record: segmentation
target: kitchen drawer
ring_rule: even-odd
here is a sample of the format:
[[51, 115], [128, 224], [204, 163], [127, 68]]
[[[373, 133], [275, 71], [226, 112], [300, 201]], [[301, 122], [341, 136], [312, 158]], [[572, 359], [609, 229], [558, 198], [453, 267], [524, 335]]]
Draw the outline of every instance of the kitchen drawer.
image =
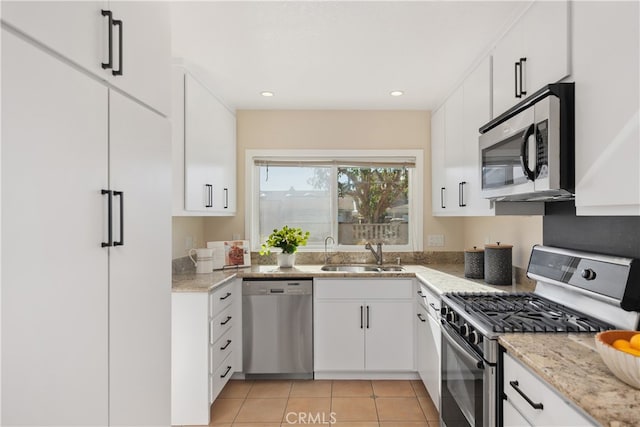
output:
[[233, 353], [231, 352], [218, 367], [210, 377], [210, 384], [212, 392], [210, 401], [213, 401], [224, 387], [235, 371]]
[[233, 300], [235, 299], [233, 281], [220, 287], [211, 292], [209, 296], [210, 297], [209, 308], [209, 314], [210, 318], [214, 318], [223, 310], [227, 307], [232, 304]]
[[420, 290], [427, 305], [429, 315], [434, 319], [439, 322], [440, 320], [440, 301], [441, 301], [440, 297], [428, 289], [428, 287], [424, 285], [420, 285]]
[[413, 299], [413, 279], [373, 279], [314, 279], [314, 294], [316, 299], [364, 299], [368, 300], [377, 299]]
[[234, 323], [234, 319], [233, 306], [229, 306], [213, 319], [210, 322], [210, 327], [209, 331], [210, 335], [210, 344], [214, 343], [224, 334], [231, 329]]
[[235, 345], [233, 342], [234, 336], [234, 329], [232, 328], [222, 335], [215, 343], [211, 345], [210, 356], [210, 367], [209, 372], [211, 373], [215, 371], [226, 357], [230, 354], [233, 349]]
[[[571, 403], [559, 394], [531, 371], [508, 354], [504, 353], [504, 393], [511, 405], [532, 425], [557, 426], [588, 426], [594, 424], [573, 407]], [[531, 402], [530, 404], [514, 387], [518, 388]], [[542, 408], [538, 409], [534, 408], [533, 404], [541, 404]]]

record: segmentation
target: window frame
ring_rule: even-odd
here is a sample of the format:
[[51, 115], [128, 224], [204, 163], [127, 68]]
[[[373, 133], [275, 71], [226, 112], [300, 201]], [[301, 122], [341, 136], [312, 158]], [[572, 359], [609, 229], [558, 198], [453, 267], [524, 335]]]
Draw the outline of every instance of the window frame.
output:
[[[259, 169], [255, 164], [255, 160], [268, 159], [287, 161], [325, 161], [329, 163], [333, 162], [364, 161], [378, 161], [383, 162], [391, 158], [412, 158], [415, 162], [415, 167], [409, 169], [409, 240], [407, 245], [384, 245], [385, 251], [404, 252], [423, 251], [424, 202], [424, 169], [423, 165], [424, 149], [378, 150], [298, 150], [266, 149], [260, 150], [250, 149], [245, 151], [245, 229], [245, 235], [249, 237], [252, 251], [259, 251], [262, 242], [258, 240], [259, 220]], [[337, 243], [338, 220], [337, 185], [331, 185], [331, 194], [332, 236], [336, 242], [330, 249], [345, 252], [357, 252], [365, 250], [363, 245], [345, 245]], [[324, 251], [324, 245], [307, 245], [298, 249], [302, 252], [313, 252]], [[337, 182], [335, 166], [332, 170], [332, 179]]]

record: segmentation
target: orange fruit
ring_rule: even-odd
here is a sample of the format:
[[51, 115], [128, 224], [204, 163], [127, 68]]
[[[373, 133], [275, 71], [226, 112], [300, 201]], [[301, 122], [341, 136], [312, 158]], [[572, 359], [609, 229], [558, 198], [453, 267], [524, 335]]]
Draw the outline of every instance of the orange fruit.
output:
[[622, 350], [630, 348], [630, 342], [626, 340], [622, 339], [616, 339], [612, 344], [613, 347], [619, 350]]
[[637, 357], [640, 357], [640, 351], [630, 347], [626, 348], [619, 349], [622, 351], [629, 354], [633, 355]]
[[640, 350], [640, 333], [636, 333], [638, 334], [633, 335], [630, 340], [630, 347], [636, 350]]

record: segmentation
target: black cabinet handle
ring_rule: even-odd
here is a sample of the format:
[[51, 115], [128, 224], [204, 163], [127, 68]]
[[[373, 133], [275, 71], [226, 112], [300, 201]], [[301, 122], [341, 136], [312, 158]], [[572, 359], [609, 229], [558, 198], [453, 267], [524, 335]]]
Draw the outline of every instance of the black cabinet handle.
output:
[[364, 320], [363, 319], [363, 307], [361, 304], [360, 309], [360, 327], [362, 330], [364, 326], [363, 324]]
[[229, 193], [228, 188], [224, 188], [225, 198], [224, 210], [225, 208], [226, 210], [229, 206]]
[[422, 315], [421, 313], [418, 313], [417, 316], [420, 320], [422, 322], [426, 322], [426, 320]]
[[520, 58], [519, 62], [520, 64], [519, 70], [520, 76], [520, 97], [521, 97], [527, 94], [527, 93], [524, 86], [524, 82], [523, 75], [526, 58]]
[[220, 375], [220, 378], [225, 378], [228, 374], [230, 371], [232, 367], [230, 366], [228, 366], [227, 369], [224, 374]]
[[113, 64], [113, 33], [112, 28], [113, 24], [112, 13], [110, 10], [106, 10], [102, 9], [101, 12], [102, 16], [108, 17], [108, 62], [104, 63], [100, 63], [103, 69], [107, 69], [112, 68]]
[[113, 246], [113, 240], [112, 235], [113, 231], [112, 204], [112, 200], [113, 192], [110, 190], [104, 190], [100, 190], [102, 195], [108, 195], [108, 208], [107, 206], [108, 214], [108, 242], [102, 242], [101, 245], [103, 247], [109, 247]]
[[464, 185], [468, 184], [464, 181], [463, 181], [459, 183], [459, 207], [466, 207], [466, 205], [464, 201]]
[[440, 310], [433, 304], [435, 303], [429, 303], [429, 305], [436, 313], [440, 313]]
[[445, 187], [441, 187], [441, 208], [446, 208], [444, 201], [444, 197]]
[[541, 403], [536, 403], [531, 400], [519, 387], [519, 385], [518, 381], [510, 381], [509, 383], [511, 387], [515, 389], [527, 402], [531, 406], [535, 409], [538, 410], [543, 410], [543, 404]]
[[519, 94], [518, 79], [519, 74], [518, 69], [520, 68], [521, 64], [520, 62], [515, 62], [514, 67], [514, 79], [515, 93], [515, 97], [520, 99], [521, 95]]
[[205, 184], [205, 186], [207, 189], [207, 194], [208, 200], [204, 207], [208, 208], [213, 207], [213, 186], [210, 184]]
[[370, 327], [370, 306], [367, 305], [366, 308], [366, 328], [369, 329]]
[[420, 297], [424, 297], [424, 295], [421, 290], [418, 290], [417, 293]]
[[232, 342], [232, 340], [227, 340], [226, 344], [224, 346], [220, 347], [220, 350], [224, 350], [229, 347], [229, 346]]
[[232, 316], [227, 316], [227, 317], [224, 321], [219, 324], [223, 326], [226, 325], [232, 318]]
[[224, 297], [221, 297], [219, 298], [221, 301], [226, 299], [232, 295], [233, 294], [229, 292], [228, 291]]
[[119, 211], [120, 215], [120, 241], [113, 241], [113, 246], [124, 246], [124, 193], [121, 191], [113, 191], [114, 197], [120, 197], [120, 207]]
[[123, 75], [123, 24], [121, 20], [112, 20], [113, 26], [118, 26], [119, 32], [119, 41], [118, 39], [119, 50], [118, 54], [119, 66], [118, 70], [113, 70], [111, 75], [116, 76]]

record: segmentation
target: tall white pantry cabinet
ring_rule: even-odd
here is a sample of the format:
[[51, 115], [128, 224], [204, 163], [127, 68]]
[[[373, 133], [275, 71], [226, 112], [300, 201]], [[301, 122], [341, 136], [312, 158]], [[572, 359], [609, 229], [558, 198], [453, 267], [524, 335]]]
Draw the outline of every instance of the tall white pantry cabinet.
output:
[[[98, 426], [115, 425], [170, 425], [170, 305], [171, 287], [170, 264], [171, 196], [170, 132], [168, 119], [160, 113], [163, 105], [121, 90], [107, 78], [83, 67], [80, 59], [49, 46], [45, 34], [21, 34], [21, 26], [7, 25], [8, 14], [2, 18], [2, 229], [2, 308], [2, 402], [1, 425], [37, 425]], [[166, 47], [166, 73], [169, 77], [169, 46]], [[169, 80], [155, 90], [169, 92]], [[96, 21], [102, 23], [98, 4]], [[94, 33], [84, 37], [98, 39]]]

